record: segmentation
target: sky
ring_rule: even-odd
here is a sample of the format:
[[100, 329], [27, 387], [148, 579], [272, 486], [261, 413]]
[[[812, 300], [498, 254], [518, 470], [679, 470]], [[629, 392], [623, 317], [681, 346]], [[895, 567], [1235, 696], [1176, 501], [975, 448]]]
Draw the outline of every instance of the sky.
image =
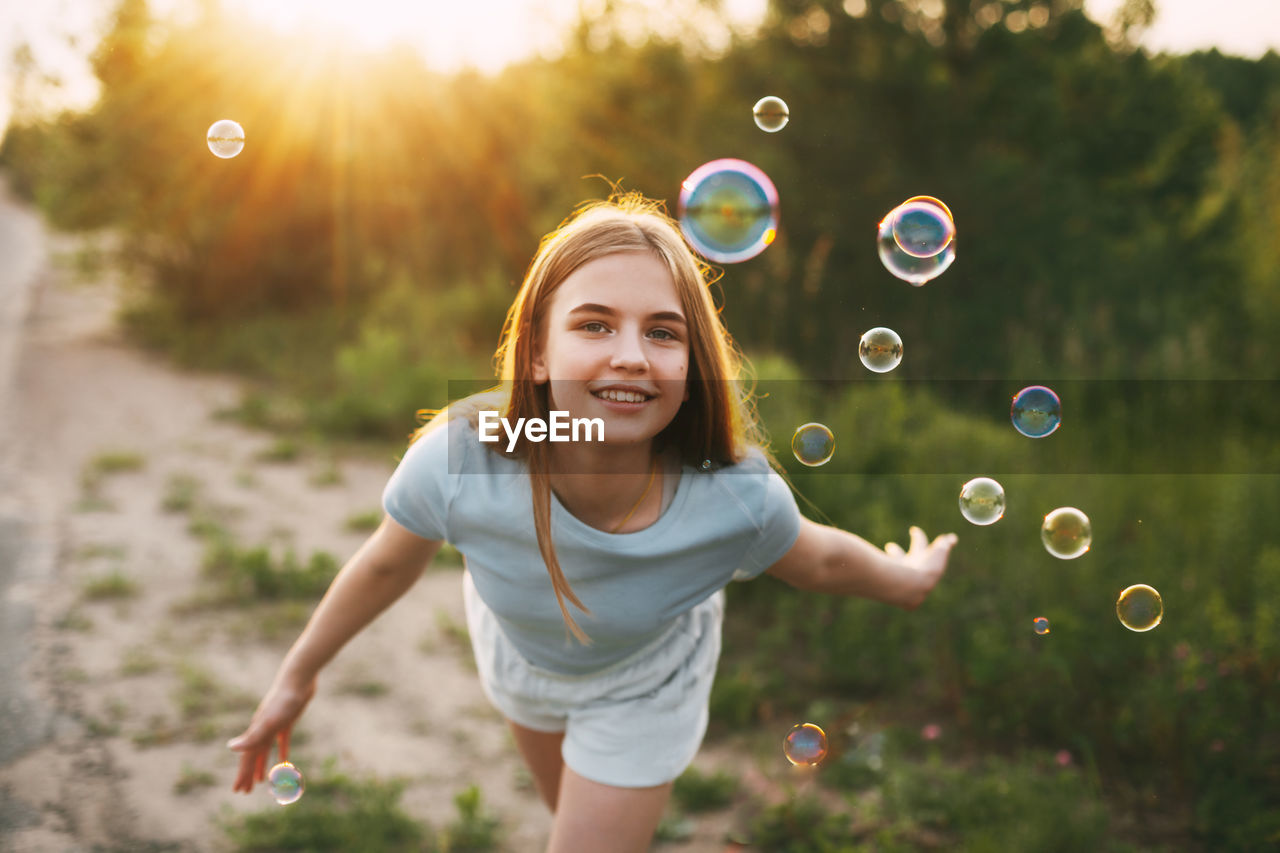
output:
[[[286, 33], [308, 29], [337, 29], [358, 46], [375, 49], [397, 40], [409, 42], [421, 52], [428, 65], [448, 72], [468, 64], [483, 71], [497, 71], [504, 63], [554, 51], [560, 31], [572, 20], [580, 4], [589, 9], [603, 0], [363, 0], [222, 0], [226, 7], [239, 9]], [[39, 67], [58, 76], [63, 99], [71, 105], [88, 105], [97, 91], [84, 59], [102, 31], [116, 0], [29, 0], [25, 2], [0, 2], [0, 128], [6, 126], [11, 111], [12, 71], [10, 59], [17, 44], [30, 44]], [[1280, 0], [1156, 0], [1158, 17], [1141, 42], [1148, 51], [1182, 53], [1215, 47], [1226, 53], [1256, 58], [1271, 48], [1280, 52]], [[746, 28], [765, 6], [765, 0], [724, 0], [732, 21]], [[1106, 23], [1124, 0], [1086, 0], [1086, 11], [1099, 23]], [[153, 8], [162, 12], [180, 5], [180, 0], [150, 0]], [[691, 22], [683, 16], [675, 23], [687, 27]]]

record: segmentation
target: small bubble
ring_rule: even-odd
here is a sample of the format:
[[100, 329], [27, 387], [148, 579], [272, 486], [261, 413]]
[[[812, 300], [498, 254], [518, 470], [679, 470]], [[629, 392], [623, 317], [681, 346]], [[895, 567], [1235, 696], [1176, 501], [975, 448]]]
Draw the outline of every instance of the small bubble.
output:
[[245, 142], [245, 135], [242, 127], [237, 122], [227, 119], [223, 119], [212, 124], [207, 133], [207, 143], [210, 150], [215, 156], [225, 159], [235, 157], [243, 150]]
[[755, 123], [761, 130], [772, 133], [780, 130], [786, 126], [789, 120], [789, 109], [786, 103], [781, 98], [774, 96], [765, 96], [755, 103], [753, 110]]
[[1063, 507], [1054, 510], [1045, 516], [1041, 531], [1042, 542], [1050, 554], [1061, 559], [1075, 559], [1088, 551], [1091, 544], [1091, 525], [1087, 516], [1081, 510], [1071, 507]]
[[712, 466], [711, 460], [703, 460], [701, 464], [701, 470], [706, 471], [710, 470]]
[[823, 730], [814, 723], [795, 724], [784, 740], [784, 755], [794, 765], [818, 765], [825, 757], [828, 750], [827, 738]]
[[815, 467], [825, 464], [832, 458], [834, 451], [834, 436], [830, 429], [819, 423], [808, 423], [799, 427], [793, 436], [791, 446], [796, 459], [806, 466]]
[[864, 333], [860, 339], [858, 351], [860, 359], [866, 368], [874, 372], [883, 373], [890, 371], [897, 367], [902, 360], [903, 350], [902, 340], [898, 334], [892, 330], [884, 327], [875, 327]]
[[304, 791], [304, 784], [302, 775], [293, 764], [286, 762], [275, 764], [269, 772], [267, 779], [269, 791], [278, 804], [285, 805], [292, 804], [300, 799]]
[[1157, 590], [1147, 584], [1134, 584], [1122, 591], [1117, 601], [1116, 608], [1117, 615], [1122, 625], [1132, 631], [1139, 632], [1149, 631], [1161, 623], [1163, 615], [1162, 598]]
[[964, 518], [975, 525], [991, 525], [1002, 518], [1006, 504], [1005, 492], [999, 482], [989, 478], [979, 477], [970, 480], [963, 485], [959, 498], [959, 508]]
[[1033, 628], [1036, 634], [1041, 635], [1050, 634], [1050, 627], [1049, 620], [1045, 617], [1035, 617], [1033, 620]]

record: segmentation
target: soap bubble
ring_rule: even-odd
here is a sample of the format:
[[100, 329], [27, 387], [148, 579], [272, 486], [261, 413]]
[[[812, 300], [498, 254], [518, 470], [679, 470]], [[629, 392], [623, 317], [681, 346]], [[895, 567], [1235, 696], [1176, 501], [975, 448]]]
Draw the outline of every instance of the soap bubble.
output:
[[915, 258], [932, 258], [947, 247], [955, 237], [955, 226], [949, 211], [941, 202], [930, 197], [917, 197], [901, 205], [892, 212], [892, 233], [897, 246], [905, 253]]
[[865, 332], [861, 337], [858, 350], [860, 359], [868, 369], [878, 373], [884, 373], [894, 369], [901, 362], [903, 350], [902, 342], [900, 336], [892, 330], [884, 327], [876, 327]]
[[776, 239], [778, 224], [778, 195], [775, 186], [765, 173], [751, 163], [731, 158], [725, 158], [706, 163], [690, 174], [682, 183], [678, 206], [678, 216], [683, 233], [696, 250], [710, 260], [719, 263], [741, 262], [757, 256]]
[[1047, 551], [1054, 556], [1063, 559], [1075, 559], [1088, 551], [1091, 543], [1091, 525], [1087, 516], [1081, 510], [1071, 507], [1063, 507], [1054, 510], [1045, 516], [1041, 531], [1041, 537]]
[[1002, 518], [1006, 505], [1005, 493], [1000, 483], [990, 478], [979, 477], [970, 480], [963, 485], [959, 497], [959, 508], [965, 519], [976, 525], [990, 525]]
[[1045, 617], [1037, 617], [1033, 619], [1033, 628], [1036, 634], [1043, 635], [1050, 633], [1050, 629], [1049, 620]]
[[277, 763], [269, 772], [267, 778], [268, 788], [275, 801], [281, 805], [292, 804], [301, 798], [304, 790], [303, 776], [291, 762]]
[[908, 200], [887, 214], [878, 226], [877, 243], [878, 254], [885, 268], [896, 277], [915, 286], [920, 286], [937, 277], [947, 270], [955, 259], [955, 248], [954, 225], [951, 226], [951, 236], [942, 249], [927, 257], [919, 257], [904, 251], [895, 235], [895, 225], [898, 220], [897, 214], [902, 208], [918, 203], [926, 203], [937, 206], [950, 221], [950, 212], [942, 202], [927, 196], [916, 196]]
[[819, 423], [807, 423], [798, 428], [793, 436], [791, 446], [796, 459], [806, 466], [816, 467], [824, 464], [832, 458], [834, 451], [834, 435], [828, 427]]
[[1061, 403], [1057, 394], [1047, 387], [1037, 385], [1025, 387], [1016, 394], [1011, 405], [1011, 420], [1016, 430], [1024, 436], [1035, 438], [1044, 437], [1056, 431], [1061, 421]]
[[1139, 632], [1149, 631], [1159, 625], [1162, 620], [1163, 612], [1162, 598], [1157, 590], [1147, 584], [1135, 584], [1122, 591], [1117, 601], [1116, 608], [1117, 615], [1122, 625], [1132, 631]]
[[210, 150], [215, 156], [225, 159], [235, 157], [243, 150], [245, 142], [245, 135], [243, 129], [237, 122], [227, 119], [223, 119], [212, 124], [207, 133], [207, 143]]
[[777, 132], [786, 126], [789, 120], [789, 109], [785, 101], [775, 96], [766, 96], [757, 101], [753, 108], [754, 121], [761, 130], [768, 132]]
[[811, 723], [796, 724], [787, 735], [784, 742], [784, 755], [794, 765], [816, 765], [824, 759], [828, 750], [826, 735], [820, 727]]

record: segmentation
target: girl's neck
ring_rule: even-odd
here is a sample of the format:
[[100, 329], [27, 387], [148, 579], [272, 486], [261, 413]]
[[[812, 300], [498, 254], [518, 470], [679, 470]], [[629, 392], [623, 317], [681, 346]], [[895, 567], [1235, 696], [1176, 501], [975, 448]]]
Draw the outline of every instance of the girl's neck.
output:
[[623, 449], [590, 448], [591, 453], [575, 453], [583, 448], [554, 448], [549, 456], [550, 486], [562, 505], [573, 515], [588, 525], [609, 532], [629, 532], [650, 526], [661, 513], [664, 467], [656, 457], [652, 444]]

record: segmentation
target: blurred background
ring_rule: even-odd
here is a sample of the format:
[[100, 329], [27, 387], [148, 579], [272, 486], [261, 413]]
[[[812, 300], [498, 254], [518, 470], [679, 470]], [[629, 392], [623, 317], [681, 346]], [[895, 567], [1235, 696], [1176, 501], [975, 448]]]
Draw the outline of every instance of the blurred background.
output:
[[[9, 10], [7, 120], [0, 159], [11, 189], [59, 229], [94, 235], [79, 263], [126, 275], [122, 323], [135, 340], [186, 367], [233, 372], [248, 380], [244, 408], [264, 428], [401, 449], [420, 409], [446, 403], [449, 381], [488, 377], [503, 317], [542, 234], [615, 183], [674, 204], [682, 178], [711, 158], [742, 157], [768, 172], [782, 196], [779, 239], [757, 259], [723, 267], [716, 301], [759, 377], [760, 411], [808, 511], [880, 543], [903, 539], [908, 523], [961, 533], [950, 574], [920, 612], [797, 593], [770, 579], [734, 585], [710, 735], [824, 716], [835, 731], [867, 730], [870, 706], [880, 740], [852, 736], [828, 758], [820, 783], [834, 791], [874, 795], [884, 821], [872, 849], [911, 849], [922, 826], [967, 849], [1257, 849], [1280, 842], [1280, 514], [1280, 11], [1272, 0], [802, 0], [432, 4], [121, 0], [118, 4], [66, 2]], [[957, 220], [957, 263], [918, 289], [890, 277], [875, 254], [873, 229], [890, 208], [919, 193], [944, 199]], [[768, 849], [855, 849], [812, 803], [780, 805], [755, 840]], [[1033, 443], [1010, 428], [1008, 397], [1028, 383], [1060, 384], [1065, 416], [1061, 435]], [[1093, 520], [1093, 552], [1067, 563], [1044, 553], [1037, 518], [1069, 504]], [[987, 529], [968, 526], [955, 507], [960, 483], [979, 474], [1000, 478], [1009, 497], [1007, 519]], [[1115, 619], [1115, 596], [1131, 583], [1149, 583], [1164, 594], [1165, 622], [1151, 633], [1130, 633]], [[860, 333], [881, 324], [901, 334], [907, 356], [894, 373], [871, 377], [856, 357]], [[828, 469], [804, 469], [789, 456], [791, 432], [813, 420], [835, 431], [838, 455]], [[233, 160], [214, 159], [202, 135], [222, 117], [242, 124], [247, 144]], [[756, 130], [750, 108], [764, 94], [784, 98], [792, 120], [776, 135]], [[1051, 636], [1031, 631], [1034, 616], [1050, 618]]]

